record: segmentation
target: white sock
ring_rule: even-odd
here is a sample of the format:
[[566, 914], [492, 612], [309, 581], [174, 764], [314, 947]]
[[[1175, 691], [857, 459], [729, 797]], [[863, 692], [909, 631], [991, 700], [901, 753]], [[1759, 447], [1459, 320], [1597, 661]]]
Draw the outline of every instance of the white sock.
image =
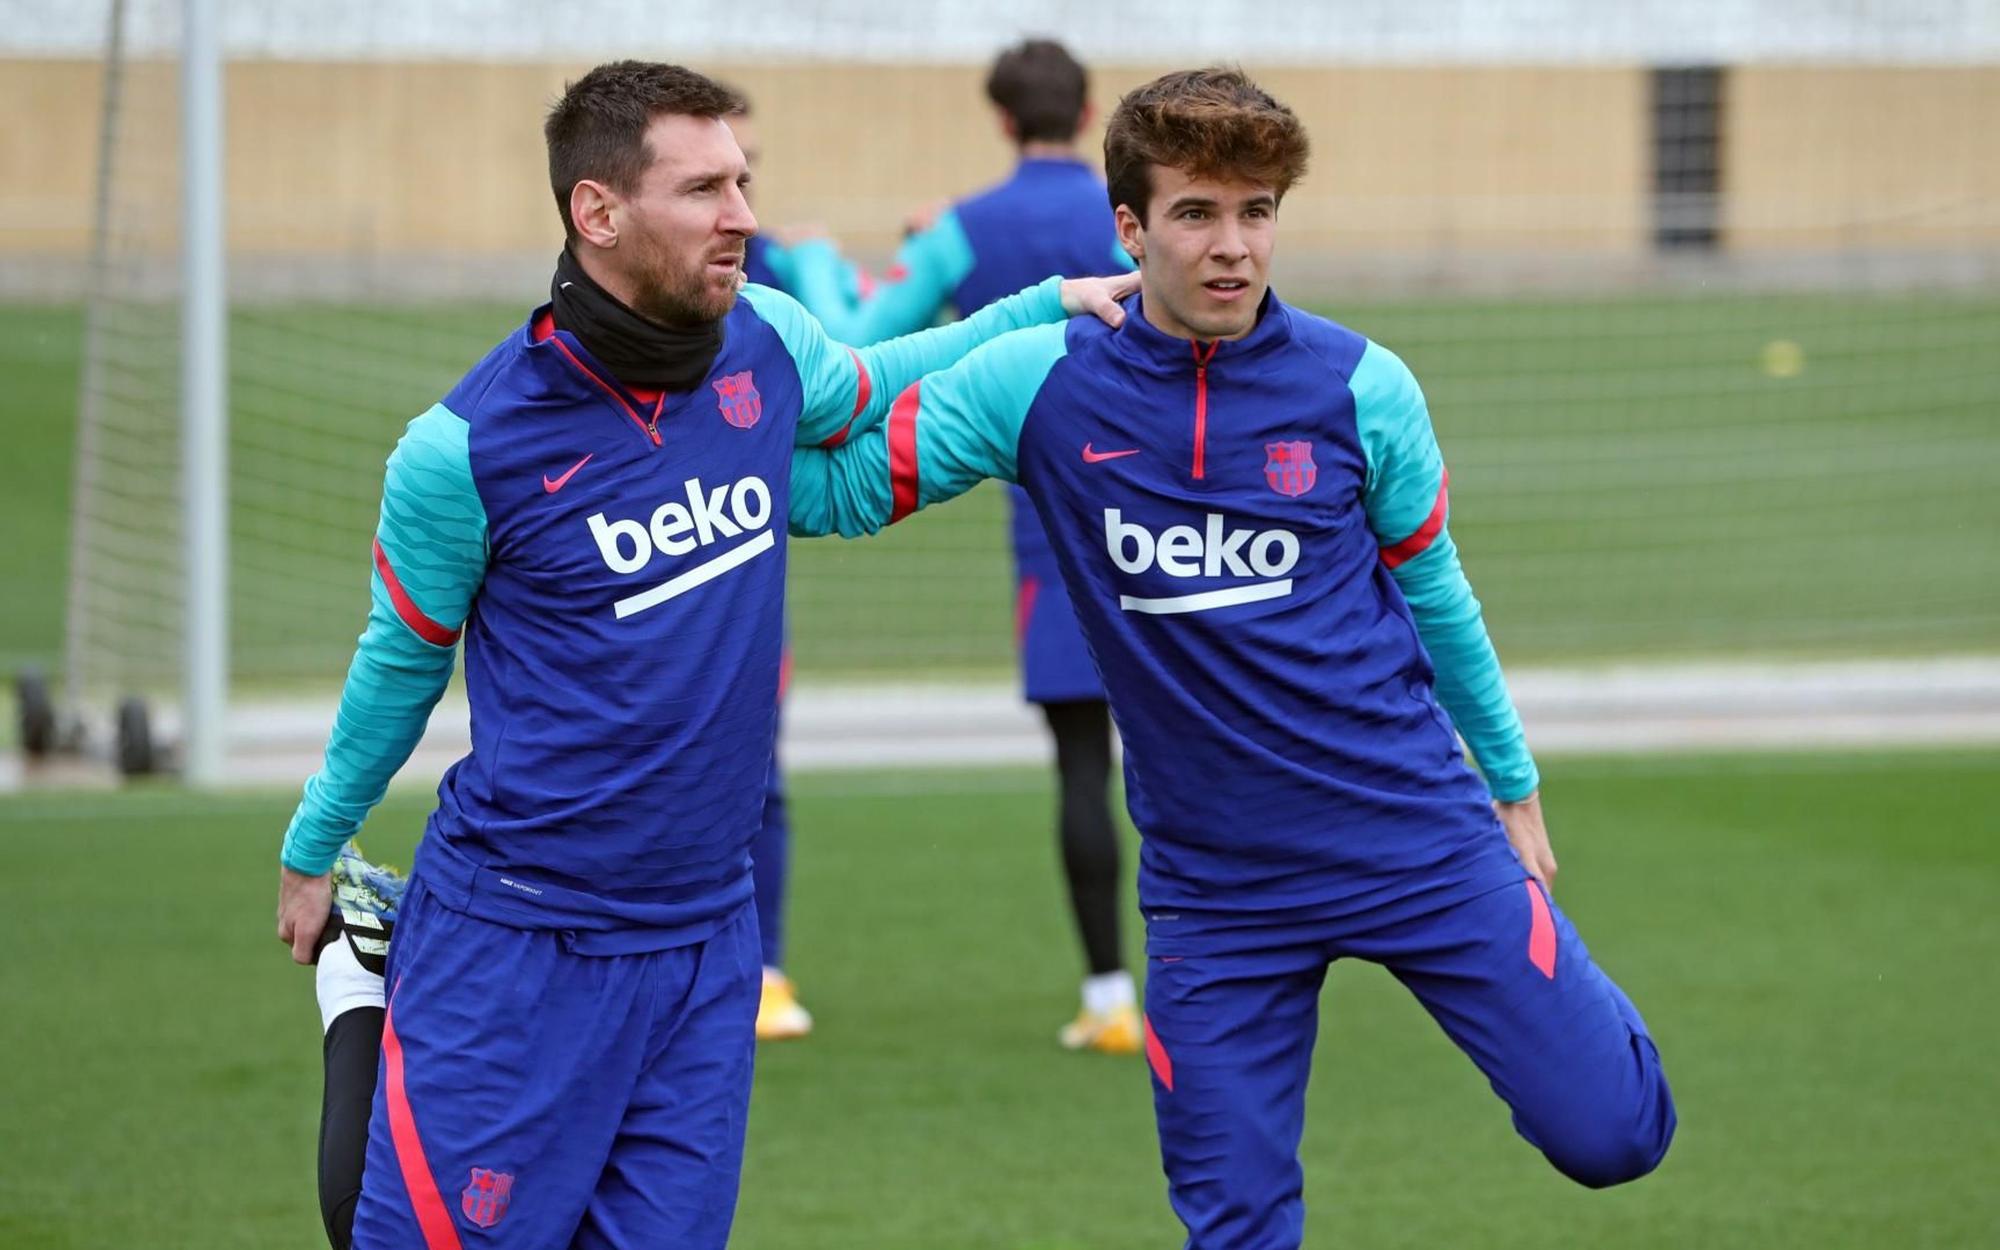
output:
[[1122, 970], [1086, 977], [1082, 983], [1082, 1000], [1085, 1010], [1100, 1015], [1134, 1005], [1136, 1001], [1134, 982], [1129, 972]]
[[316, 967], [316, 991], [324, 1030], [329, 1030], [336, 1017], [356, 1007], [385, 1007], [385, 979], [361, 966], [346, 938], [343, 934], [323, 948]]

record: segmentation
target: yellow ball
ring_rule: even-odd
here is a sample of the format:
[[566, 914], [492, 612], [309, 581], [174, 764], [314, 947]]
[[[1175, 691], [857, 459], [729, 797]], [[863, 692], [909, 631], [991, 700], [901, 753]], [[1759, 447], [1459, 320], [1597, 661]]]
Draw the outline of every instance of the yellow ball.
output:
[[1799, 344], [1790, 340], [1772, 340], [1765, 345], [1761, 353], [1761, 364], [1764, 374], [1775, 379], [1788, 379], [1800, 376], [1805, 366], [1805, 359], [1803, 351]]

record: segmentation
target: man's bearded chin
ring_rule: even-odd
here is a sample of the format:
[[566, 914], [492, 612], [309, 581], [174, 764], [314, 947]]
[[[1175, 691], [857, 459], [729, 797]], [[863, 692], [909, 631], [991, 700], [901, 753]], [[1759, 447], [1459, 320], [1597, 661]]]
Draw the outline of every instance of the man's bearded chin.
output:
[[704, 262], [693, 271], [641, 273], [635, 279], [635, 311], [658, 324], [676, 328], [692, 328], [718, 321], [732, 309], [736, 298], [736, 284], [733, 279], [725, 285], [717, 285]]

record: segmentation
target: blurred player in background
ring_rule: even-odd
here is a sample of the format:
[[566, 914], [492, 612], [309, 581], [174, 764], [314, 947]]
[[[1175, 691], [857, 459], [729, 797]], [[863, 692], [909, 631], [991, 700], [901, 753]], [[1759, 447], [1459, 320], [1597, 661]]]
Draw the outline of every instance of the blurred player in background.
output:
[[[791, 829], [781, 763], [774, 747], [761, 824], [751, 848], [763, 972], [756, 1030], [758, 1040], [788, 1040], [809, 1035], [813, 1022], [783, 969]], [[749, 281], [793, 294], [794, 268], [788, 246], [761, 231], [745, 241], [744, 276]], [[753, 175], [761, 165], [762, 150], [749, 95], [731, 86], [737, 104], [725, 119]], [[854, 283], [857, 270], [835, 254], [823, 262], [834, 275], [841, 301], [850, 303], [859, 295]], [[782, 658], [779, 686], [780, 714], [793, 669], [788, 643]], [[753, 184], [745, 187], [745, 197], [754, 203]]]
[[[760, 955], [748, 848], [763, 819], [778, 703], [785, 553], [773, 526], [788, 510], [791, 447], [834, 444], [881, 421], [892, 393], [996, 334], [1089, 307], [1117, 320], [1112, 283], [1049, 281], [962, 324], [856, 351], [834, 344], [794, 300], [764, 286], [738, 287], [755, 220], [743, 195], [750, 171], [724, 120], [737, 103], [727, 88], [679, 66], [618, 61], [572, 82], [546, 121], [551, 183], [567, 236], [545, 304], [408, 430], [389, 461], [375, 546], [371, 606], [321, 769], [310, 780], [284, 840], [276, 933], [302, 964], [318, 958], [333, 913], [353, 940], [333, 946], [358, 960], [389, 933], [348, 913], [342, 850], [416, 744], [465, 638], [473, 750], [446, 772], [407, 887], [378, 910], [394, 910], [376, 1090], [351, 1241], [362, 1249], [448, 1244], [503, 1225], [513, 1245], [721, 1247], [733, 1218], [750, 1088]], [[321, 993], [354, 1004], [322, 974]]]
[[[764, 226], [747, 241], [744, 268], [745, 280], [799, 297], [799, 254], [811, 250], [816, 296], [821, 308], [838, 318], [851, 317], [857, 304], [877, 286], [873, 277], [841, 253], [821, 226], [813, 225], [772, 228]], [[738, 107], [725, 119], [753, 172], [762, 166], [762, 147], [753, 103], [747, 93], [731, 85]]]
[[[1321, 988], [1330, 962], [1348, 956], [1382, 964], [1412, 991], [1512, 1109], [1516, 1129], [1568, 1177], [1594, 1187], [1647, 1174], [1665, 1155], [1677, 1120], [1658, 1054], [1634, 1005], [1598, 967], [1547, 891], [1556, 868], [1540, 809], [1537, 770], [1447, 526], [1446, 474], [1421, 390], [1398, 357], [1355, 332], [1282, 303], [1267, 288], [1280, 200], [1306, 169], [1308, 140], [1295, 115], [1236, 70], [1172, 73], [1125, 96], [1106, 130], [1106, 171], [1122, 241], [1141, 266], [1142, 288], [1121, 328], [1045, 326], [1002, 337], [900, 396], [886, 425], [833, 450], [801, 452], [793, 474], [793, 531], [864, 533], [995, 476], [1023, 484], [1044, 520], [1123, 735], [1130, 811], [1144, 839], [1139, 888], [1148, 929], [1146, 1040], [1164, 1168], [1192, 1250], [1273, 1250], [1303, 1243], [1301, 1132]], [[1461, 733], [1486, 778], [1467, 767]]]
[[[946, 313], [968, 314], [1019, 288], [1026, 276], [1048, 272], [1109, 274], [1129, 271], [1133, 262], [1121, 247], [1102, 181], [1082, 157], [1077, 136], [1090, 120], [1087, 71], [1059, 42], [1034, 38], [1002, 51], [985, 81], [1000, 126], [1019, 154], [1007, 180], [942, 208], [904, 243], [888, 276], [857, 302], [849, 299], [836, 252], [803, 246], [796, 257], [797, 294], [837, 339], [859, 345], [932, 325]], [[1040, 708], [1054, 740], [1058, 780], [1057, 839], [1086, 969], [1079, 1013], [1058, 1032], [1062, 1046], [1118, 1054], [1138, 1054], [1142, 1040], [1133, 979], [1124, 963], [1120, 919], [1120, 851], [1110, 803], [1112, 726], [1103, 690], [1033, 505], [1018, 486], [1008, 489], [1016, 576], [1015, 623], [1025, 697]]]

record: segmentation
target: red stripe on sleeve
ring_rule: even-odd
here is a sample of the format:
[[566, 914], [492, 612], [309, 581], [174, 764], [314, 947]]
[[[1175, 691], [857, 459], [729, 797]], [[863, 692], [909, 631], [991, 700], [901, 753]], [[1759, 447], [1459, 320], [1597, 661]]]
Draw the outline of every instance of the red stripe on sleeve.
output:
[[872, 380], [857, 351], [850, 347], [849, 351], [857, 373], [857, 394], [850, 421], [818, 445], [823, 449], [836, 448], [846, 441], [854, 423], [866, 409], [872, 394]]
[[1421, 527], [1414, 533], [1397, 543], [1380, 548], [1380, 557], [1386, 566], [1393, 569], [1420, 554], [1430, 546], [1444, 527], [1448, 511], [1448, 494], [1449, 474], [1447, 470], [1443, 475], [1433, 509]]
[[427, 1161], [407, 1095], [402, 1047], [393, 1023], [393, 1004], [385, 1015], [382, 1048], [387, 1085], [386, 1098], [391, 1137], [401, 1174], [427, 1250], [460, 1250], [460, 1243]]
[[1557, 941], [1552, 917], [1548, 903], [1536, 881], [1530, 879], [1524, 883], [1530, 896], [1531, 924], [1528, 947], [1528, 956], [1531, 963], [1547, 979], [1554, 979], [1557, 954]]
[[858, 418], [866, 409], [872, 393], [872, 378], [856, 350], [850, 347], [849, 351], [857, 372], [858, 380], [857, 396], [852, 414], [852, 418]]
[[424, 640], [438, 646], [452, 646], [459, 640], [462, 630], [448, 629], [424, 614], [407, 593], [397, 577], [378, 538], [373, 543], [374, 566], [381, 577], [399, 617], [411, 630]]
[[890, 523], [897, 522], [917, 510], [919, 474], [916, 427], [916, 419], [920, 401], [920, 382], [911, 384], [895, 401], [888, 420], [887, 434], [892, 505]]

